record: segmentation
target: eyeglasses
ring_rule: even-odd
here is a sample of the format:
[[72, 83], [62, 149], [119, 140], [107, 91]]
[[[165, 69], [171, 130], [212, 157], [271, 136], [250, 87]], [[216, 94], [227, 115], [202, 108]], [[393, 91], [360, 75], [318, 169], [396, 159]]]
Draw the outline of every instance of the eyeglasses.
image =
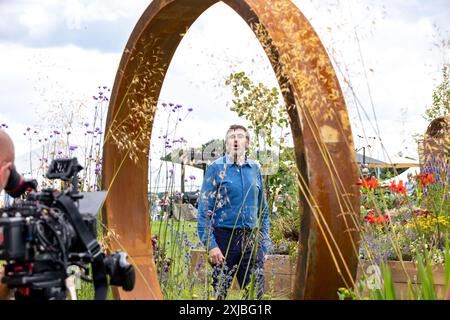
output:
[[236, 140], [236, 136], [238, 139], [243, 139], [247, 136], [244, 134], [231, 134], [226, 138], [234, 140], [235, 138]]

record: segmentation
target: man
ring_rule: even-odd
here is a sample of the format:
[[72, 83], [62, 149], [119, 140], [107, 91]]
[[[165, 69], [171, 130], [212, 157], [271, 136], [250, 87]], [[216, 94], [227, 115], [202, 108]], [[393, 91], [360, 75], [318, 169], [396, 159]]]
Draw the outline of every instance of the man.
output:
[[368, 181], [370, 178], [370, 172], [368, 168], [363, 168], [362, 171], [362, 179], [366, 181]]
[[[4, 189], [8, 182], [13, 165], [14, 161], [14, 146], [12, 141], [8, 134], [4, 131], [0, 129], [0, 192]], [[0, 300], [8, 299], [10, 294], [8, 289], [6, 285], [0, 283]], [[3, 267], [0, 267], [0, 280], [3, 276]]]
[[410, 171], [407, 175], [407, 181], [405, 184], [406, 191], [408, 196], [413, 196], [415, 193], [416, 187], [416, 183], [414, 179], [413, 181], [413, 176], [411, 172]]
[[245, 297], [248, 297], [248, 287], [253, 275], [257, 298], [261, 300], [264, 290], [264, 260], [270, 246], [269, 233], [269, 215], [263, 187], [263, 181], [260, 169], [257, 163], [247, 158], [246, 154], [250, 144], [250, 137], [246, 127], [238, 125], [231, 125], [225, 137], [227, 154], [213, 162], [207, 169], [200, 194], [198, 213], [198, 233], [201, 240], [208, 250], [210, 262], [213, 267], [213, 287], [218, 299], [225, 299], [235, 272], [241, 289], [245, 289]]

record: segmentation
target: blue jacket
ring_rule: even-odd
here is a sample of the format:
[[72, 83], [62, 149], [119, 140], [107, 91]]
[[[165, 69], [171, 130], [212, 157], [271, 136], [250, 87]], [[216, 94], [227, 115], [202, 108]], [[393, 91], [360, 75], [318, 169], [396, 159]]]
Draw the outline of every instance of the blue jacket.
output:
[[226, 155], [216, 160], [207, 168], [200, 194], [198, 210], [198, 223], [197, 227], [199, 236], [204, 245], [210, 250], [218, 246], [213, 234], [214, 228], [241, 229], [245, 228], [256, 229], [260, 230], [260, 242], [263, 252], [268, 253], [270, 246], [269, 229], [270, 223], [266, 199], [263, 188], [263, 181], [259, 165], [254, 161], [248, 160], [241, 166], [236, 164]]

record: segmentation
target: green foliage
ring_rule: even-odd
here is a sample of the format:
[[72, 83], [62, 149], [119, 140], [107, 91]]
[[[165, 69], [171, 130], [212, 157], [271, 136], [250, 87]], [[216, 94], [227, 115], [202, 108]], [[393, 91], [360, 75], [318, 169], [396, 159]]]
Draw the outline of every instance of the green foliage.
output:
[[296, 171], [292, 168], [296, 168], [294, 148], [287, 146], [281, 149], [279, 160], [279, 167], [276, 173], [275, 173], [267, 177], [268, 192], [273, 195], [271, 203], [268, 204], [271, 209], [274, 201], [276, 203], [277, 211], [277, 215], [283, 217], [291, 215], [293, 212], [297, 213], [298, 209], [299, 195], [297, 185], [297, 176]]
[[384, 284], [384, 291], [378, 293], [382, 295], [380, 296], [383, 297], [383, 300], [396, 300], [396, 296], [394, 282], [393, 282], [391, 270], [387, 267], [385, 263], [382, 263], [381, 268], [383, 276]]
[[450, 65], [445, 65], [442, 70], [442, 82], [437, 86], [433, 92], [432, 99], [432, 104], [426, 108], [424, 118], [430, 122], [438, 117], [447, 116], [450, 110], [450, 81], [449, 77], [450, 71]]
[[231, 86], [235, 99], [232, 100], [233, 104], [231, 110], [235, 112], [240, 116], [248, 120], [251, 124], [249, 128], [255, 130], [255, 146], [259, 148], [266, 145], [273, 146], [276, 141], [273, 135], [273, 131], [275, 127], [283, 128], [288, 126], [288, 119], [283, 107], [279, 103], [279, 91], [274, 87], [270, 89], [261, 83], [256, 84], [243, 72], [230, 74], [225, 84]]

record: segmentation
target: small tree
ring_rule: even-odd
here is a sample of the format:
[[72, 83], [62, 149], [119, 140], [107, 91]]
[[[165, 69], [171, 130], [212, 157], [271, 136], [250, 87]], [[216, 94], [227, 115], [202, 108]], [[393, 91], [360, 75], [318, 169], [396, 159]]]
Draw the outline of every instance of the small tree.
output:
[[232, 100], [233, 104], [230, 111], [234, 111], [240, 116], [244, 116], [252, 124], [248, 127], [253, 130], [255, 134], [255, 144], [256, 148], [278, 146], [279, 144], [274, 137], [274, 129], [277, 127], [282, 130], [288, 127], [288, 120], [282, 106], [279, 103], [279, 91], [274, 86], [271, 90], [262, 83], [255, 84], [244, 72], [240, 72], [231, 74], [226, 81], [226, 85], [231, 85], [235, 99]]
[[431, 105], [426, 108], [424, 118], [429, 122], [439, 117], [448, 116], [450, 109], [450, 81], [449, 77], [450, 69], [450, 64], [448, 64], [443, 67], [442, 72], [442, 82], [437, 86], [433, 92], [432, 99], [433, 101]]

